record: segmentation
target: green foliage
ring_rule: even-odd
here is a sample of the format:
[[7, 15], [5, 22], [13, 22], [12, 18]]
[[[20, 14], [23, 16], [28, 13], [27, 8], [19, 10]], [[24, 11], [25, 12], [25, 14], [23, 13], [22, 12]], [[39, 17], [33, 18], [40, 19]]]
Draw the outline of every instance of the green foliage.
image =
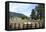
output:
[[[36, 9], [32, 9], [32, 11], [31, 15], [30, 15], [33, 20], [33, 18], [40, 19], [45, 18], [45, 9], [44, 4], [37, 4], [39, 5], [34, 8]], [[35, 11], [37, 11], [37, 16], [35, 15]], [[39, 17], [39, 15], [40, 15], [40, 16]]]
[[33, 8], [32, 10], [32, 12], [31, 16], [35, 16], [35, 12]]
[[24, 19], [24, 16], [21, 16], [22, 19]]
[[29, 17], [25, 16], [21, 16], [22, 20], [23, 19], [27, 18], [26, 19]]
[[[45, 17], [45, 9], [44, 4], [38, 4], [37, 8], [36, 9], [40, 16], [40, 20], [41, 19]], [[39, 17], [39, 16], [38, 15], [38, 17]]]
[[36, 10], [32, 9], [31, 15], [30, 15], [33, 20], [35, 17], [35, 11]]

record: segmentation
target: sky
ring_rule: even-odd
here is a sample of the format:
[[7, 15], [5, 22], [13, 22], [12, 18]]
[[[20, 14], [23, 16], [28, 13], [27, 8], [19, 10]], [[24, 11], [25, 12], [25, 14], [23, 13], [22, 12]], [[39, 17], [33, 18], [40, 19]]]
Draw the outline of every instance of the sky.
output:
[[13, 12], [20, 13], [25, 15], [29, 17], [30, 17], [30, 15], [32, 11], [32, 9], [34, 9], [36, 5], [37, 7], [37, 4], [30, 4], [18, 3], [10, 3], [10, 7], [9, 8], [10, 10], [8, 11]]

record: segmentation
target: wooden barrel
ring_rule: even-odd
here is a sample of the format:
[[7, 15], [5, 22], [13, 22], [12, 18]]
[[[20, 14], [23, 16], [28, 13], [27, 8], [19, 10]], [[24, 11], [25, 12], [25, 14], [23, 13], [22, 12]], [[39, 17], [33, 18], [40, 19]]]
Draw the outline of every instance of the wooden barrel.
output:
[[26, 28], [31, 28], [31, 22], [28, 22], [28, 27]]
[[26, 29], [27, 27], [27, 22], [24, 22], [24, 24], [23, 28]]
[[40, 28], [42, 28], [42, 23], [39, 23]]
[[10, 26], [11, 29], [14, 29], [14, 23], [11, 23]]
[[23, 29], [23, 23], [20, 23], [20, 29]]
[[38, 22], [34, 23], [37, 25], [35, 25], [36, 27], [34, 28], [39, 28], [39, 23]]
[[35, 22], [32, 22], [32, 28], [35, 28]]
[[16, 23], [16, 29], [18, 29], [19, 25], [20, 24]]
[[14, 25], [14, 29], [16, 29], [16, 22]]

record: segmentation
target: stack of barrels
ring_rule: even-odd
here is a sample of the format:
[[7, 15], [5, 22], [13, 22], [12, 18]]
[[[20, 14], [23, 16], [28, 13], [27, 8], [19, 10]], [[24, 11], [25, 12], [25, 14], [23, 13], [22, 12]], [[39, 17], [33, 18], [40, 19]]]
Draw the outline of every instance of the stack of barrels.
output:
[[34, 28], [42, 28], [42, 24], [37, 22], [26, 22], [22, 23], [13, 23], [9, 24], [9, 27], [12, 29], [23, 29]]

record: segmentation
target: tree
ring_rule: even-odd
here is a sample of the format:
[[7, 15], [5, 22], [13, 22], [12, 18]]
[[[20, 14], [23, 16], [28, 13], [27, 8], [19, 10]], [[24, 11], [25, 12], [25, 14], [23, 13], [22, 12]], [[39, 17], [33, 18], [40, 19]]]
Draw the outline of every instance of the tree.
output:
[[[37, 4], [39, 5], [35, 8], [37, 11], [38, 12], [37, 17], [41, 19], [42, 20], [38, 23], [42, 23], [42, 27], [46, 27], [44, 26], [45, 24], [44, 20], [45, 22], [45, 7], [44, 6], [46, 5], [42, 4]], [[40, 18], [39, 16], [40, 14]]]
[[21, 16], [22, 19], [28, 19], [28, 17], [26, 16]]
[[[32, 9], [32, 11], [31, 15], [30, 15], [33, 20], [34, 18], [37, 19], [41, 19], [45, 18], [45, 9], [44, 4], [37, 4], [39, 5], [34, 8], [36, 9]], [[37, 10], [37, 17], [35, 14]]]
[[32, 19], [35, 19], [35, 11], [36, 10], [32, 9], [31, 15], [30, 15]]
[[40, 19], [44, 18], [45, 16], [45, 9], [44, 4], [38, 4], [38, 6], [34, 9], [36, 9], [38, 13], [37, 15], [38, 19], [40, 14]]

